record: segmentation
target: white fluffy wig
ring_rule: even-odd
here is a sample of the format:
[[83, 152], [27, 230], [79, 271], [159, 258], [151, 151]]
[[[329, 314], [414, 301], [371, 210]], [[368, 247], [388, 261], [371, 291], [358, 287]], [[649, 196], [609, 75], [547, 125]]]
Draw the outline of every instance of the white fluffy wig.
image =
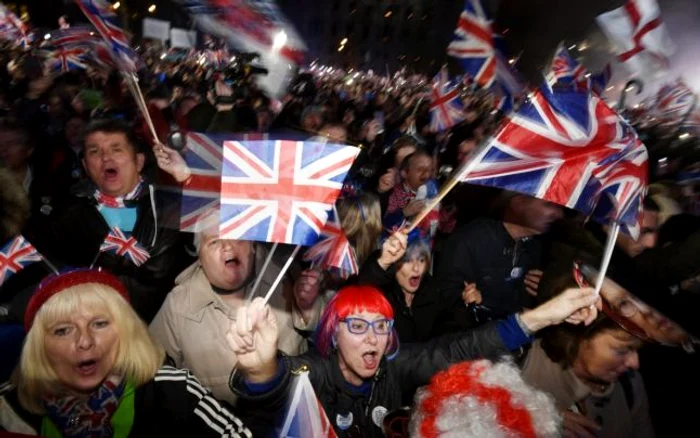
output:
[[436, 374], [429, 385], [420, 389], [416, 394], [413, 413], [409, 428], [411, 437], [428, 438], [509, 438], [513, 437], [534, 438], [546, 438], [560, 436], [561, 418], [556, 408], [552, 397], [527, 385], [523, 380], [517, 367], [510, 361], [495, 363], [484, 360], [456, 364], [447, 369]]

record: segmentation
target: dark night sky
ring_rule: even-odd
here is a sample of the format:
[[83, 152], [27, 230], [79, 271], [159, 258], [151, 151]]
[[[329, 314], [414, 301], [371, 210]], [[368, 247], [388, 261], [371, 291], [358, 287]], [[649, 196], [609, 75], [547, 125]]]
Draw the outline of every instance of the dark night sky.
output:
[[[496, 21], [498, 30], [510, 29], [507, 36], [513, 56], [523, 51], [518, 68], [529, 80], [539, 80], [539, 71], [546, 62], [559, 41], [565, 40], [569, 44], [580, 41], [596, 31], [595, 17], [603, 12], [611, 10], [623, 4], [625, 0], [593, 0], [577, 1], [555, 0], [482, 0], [489, 10], [497, 10]], [[700, 45], [694, 43], [700, 39], [700, 0], [659, 0], [663, 14], [672, 38], [680, 48], [671, 62], [677, 65], [677, 73], [684, 73], [691, 86], [695, 83], [695, 88], [700, 88], [700, 60]], [[14, 0], [27, 5], [34, 25], [50, 28], [56, 27], [57, 16], [67, 12], [72, 19], [83, 19], [72, 0]], [[123, 0], [122, 3], [128, 2], [132, 11], [136, 9], [145, 10], [151, 2], [158, 4], [158, 16], [169, 4], [168, 0]], [[457, 16], [444, 18], [445, 33], [450, 34], [457, 21]], [[602, 61], [596, 59], [595, 53], [586, 53], [586, 64], [592, 59], [595, 69]], [[443, 41], [436, 41], [435, 51], [445, 51]], [[461, 4], [464, 0], [434, 0], [456, 2]]]

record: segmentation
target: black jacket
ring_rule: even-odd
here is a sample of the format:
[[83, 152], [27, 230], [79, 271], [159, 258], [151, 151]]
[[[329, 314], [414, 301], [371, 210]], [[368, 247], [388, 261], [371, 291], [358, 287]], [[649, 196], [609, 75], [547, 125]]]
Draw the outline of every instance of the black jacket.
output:
[[[251, 394], [239, 373], [233, 372], [230, 381], [231, 389], [240, 397], [237, 405], [238, 411], [254, 429], [255, 437], [277, 436], [280, 430], [273, 431], [281, 422], [285, 404], [290, 394], [292, 372], [305, 368], [309, 370], [309, 377], [317, 397], [340, 438], [353, 436], [370, 437], [383, 437], [381, 422], [385, 414], [402, 406], [402, 399], [412, 396], [418, 387], [426, 385], [436, 372], [456, 362], [484, 357], [494, 359], [509, 352], [500, 333], [499, 323], [490, 323], [469, 332], [446, 335], [435, 339], [429, 343], [413, 344], [403, 344], [397, 356], [392, 360], [383, 359], [373, 381], [369, 396], [351, 391], [341, 373], [336, 354], [329, 358], [324, 358], [314, 351], [295, 357], [282, 356], [280, 360], [284, 371], [279, 383], [263, 394]], [[344, 423], [353, 423], [344, 429], [338, 426]]]
[[[501, 317], [509, 313], [519, 311], [524, 307], [532, 307], [529, 296], [526, 292], [523, 280], [525, 274], [530, 270], [540, 268], [541, 244], [538, 237], [522, 239], [517, 242], [509, 235], [501, 221], [484, 218], [473, 221], [455, 232], [445, 244], [436, 271], [441, 298], [447, 300], [449, 305], [458, 306], [461, 302], [461, 293], [465, 287], [464, 282], [475, 283], [482, 295], [483, 305], [491, 309], [496, 317]], [[516, 268], [519, 275], [513, 275]]]
[[[225, 405], [216, 401], [211, 395], [188, 370], [181, 370], [168, 366], [163, 366], [151, 381], [136, 389], [134, 396], [134, 415], [132, 427], [129, 437], [133, 438], [142, 437], [146, 438], [159, 437], [253, 437], [251, 433], [239, 418], [233, 415]], [[17, 426], [32, 427], [38, 436], [44, 417], [26, 412], [18, 402], [16, 389], [8, 385], [0, 385], [0, 426], [0, 430], [18, 431]]]
[[132, 235], [150, 254], [150, 259], [140, 266], [134, 265], [129, 259], [110, 253], [100, 253], [100, 247], [109, 231], [108, 225], [99, 211], [92, 197], [76, 197], [74, 202], [57, 220], [53, 228], [53, 232], [56, 244], [54, 257], [73, 267], [89, 266], [94, 262], [96, 267], [103, 267], [119, 277], [129, 291], [132, 305], [138, 314], [148, 323], [154, 317], [164, 300], [166, 294], [172, 289], [175, 277], [193, 261], [185, 253], [181, 235], [172, 223], [165, 227], [164, 207], [156, 201], [155, 190], [149, 185], [134, 202], [138, 210], [136, 223]]
[[391, 304], [394, 311], [394, 327], [399, 336], [401, 342], [411, 343], [428, 341], [434, 336], [445, 331], [443, 327], [450, 314], [450, 307], [438, 295], [433, 278], [429, 274], [425, 274], [418, 289], [415, 294], [411, 306], [407, 306], [402, 290], [395, 278], [396, 269], [393, 265], [384, 271], [377, 262], [380, 252], [375, 252], [364, 264], [359, 274], [358, 283], [363, 284], [371, 284], [379, 287], [387, 299]]

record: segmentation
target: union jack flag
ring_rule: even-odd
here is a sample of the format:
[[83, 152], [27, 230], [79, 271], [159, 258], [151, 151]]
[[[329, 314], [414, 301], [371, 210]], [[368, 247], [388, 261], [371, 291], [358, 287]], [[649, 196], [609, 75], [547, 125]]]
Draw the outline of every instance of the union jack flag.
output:
[[105, 70], [117, 69], [119, 67], [115, 61], [110, 48], [104, 41], [98, 41], [93, 43], [93, 48], [94, 56], [92, 59], [97, 66]]
[[636, 239], [640, 233], [641, 214], [643, 209], [642, 200], [646, 193], [648, 169], [648, 158], [646, 149], [640, 140], [636, 137], [630, 140], [629, 146], [622, 154], [620, 160], [601, 174], [600, 179], [602, 188], [598, 197], [598, 202], [593, 213], [593, 217], [602, 222], [615, 221], [620, 222], [623, 231]]
[[590, 87], [592, 91], [600, 95], [602, 95], [606, 90], [607, 86], [610, 81], [612, 77], [612, 68], [609, 62], [602, 70], [597, 73], [593, 73], [590, 79]]
[[299, 375], [294, 377], [295, 381], [289, 400], [281, 430], [276, 435], [283, 438], [302, 437], [327, 438], [337, 438], [337, 434], [327, 416], [323, 407], [317, 398], [307, 372], [304, 372]]
[[16, 14], [11, 11], [4, 5], [0, 4], [0, 36], [5, 39], [14, 41], [19, 46], [26, 49], [34, 39], [34, 35], [30, 33], [27, 24], [22, 21]]
[[224, 160], [221, 193], [221, 221], [220, 234], [222, 238], [250, 240], [306, 245], [315, 243], [333, 205], [341, 191], [344, 180], [360, 149], [354, 147], [323, 143], [278, 140], [241, 142], [237, 141], [224, 141]]
[[[523, 193], [584, 212], [591, 215], [602, 192], [612, 193], [612, 175], [619, 177], [626, 172], [630, 179], [637, 178], [640, 188], [646, 185], [646, 151], [631, 126], [621, 118], [595, 94], [564, 91], [551, 92], [547, 87], [541, 87], [515, 112], [509, 116], [507, 122], [485, 147], [478, 152], [470, 172], [462, 178], [467, 182], [498, 187]], [[617, 198], [616, 218], [633, 230], [637, 227], [638, 216], [632, 221], [628, 205], [641, 205], [642, 190], [636, 190], [637, 203]], [[635, 168], [641, 170], [633, 172], [627, 165], [628, 160], [635, 163], [645, 161]], [[623, 190], [619, 196], [630, 192]]]
[[209, 63], [214, 65], [219, 66], [226, 64], [228, 64], [230, 57], [228, 50], [224, 48], [216, 50], [208, 50], [206, 53], [206, 57]]
[[590, 75], [582, 64], [575, 60], [561, 43], [557, 49], [550, 65], [549, 70], [546, 75], [546, 80], [550, 87], [556, 86], [569, 87], [578, 91], [585, 91], [589, 89], [589, 81]]
[[119, 24], [119, 18], [117, 14], [113, 9], [111, 4], [105, 0], [74, 0], [81, 10], [107, 43], [114, 58], [122, 70], [129, 72], [134, 72], [137, 70], [138, 56], [129, 45], [128, 38], [122, 29]]
[[220, 202], [221, 174], [223, 156], [222, 151], [223, 138], [215, 136], [207, 136], [196, 133], [187, 133], [185, 149], [181, 153], [191, 172], [191, 177], [181, 189], [180, 212], [180, 231], [193, 232], [198, 231], [205, 218], [211, 215], [212, 211], [218, 214]]
[[459, 84], [450, 87], [448, 75], [446, 69], [442, 69], [435, 77], [433, 83], [430, 97], [431, 101], [430, 106], [430, 111], [431, 117], [430, 128], [432, 132], [438, 132], [446, 130], [462, 122], [465, 118], [461, 101], [460, 87]]
[[[241, 49], [245, 50], [250, 42], [267, 50], [272, 47], [277, 33], [282, 30], [287, 34], [287, 41], [279, 50], [280, 55], [297, 64], [302, 63], [305, 55], [305, 46], [292, 27], [284, 17], [281, 11], [274, 1], [268, 0], [230, 0], [226, 1], [212, 0], [180, 0], [186, 10], [198, 17], [199, 24], [207, 27], [207, 31], [229, 39], [233, 44], [242, 44]], [[212, 18], [213, 22], [205, 24], [206, 18]]]
[[20, 235], [11, 240], [0, 248], [0, 286], [11, 276], [17, 273], [29, 265], [42, 260], [41, 256], [34, 247], [24, 237]]
[[51, 32], [51, 38], [49, 42], [52, 46], [58, 47], [67, 46], [65, 47], [82, 46], [93, 43], [96, 41], [100, 40], [100, 37], [94, 28], [87, 26], [73, 26], [66, 29], [58, 29]]
[[676, 123], [688, 113], [692, 108], [696, 96], [680, 78], [673, 84], [668, 84], [662, 87], [657, 94], [655, 107], [655, 111], [664, 122], [672, 123]]
[[466, 0], [465, 10], [461, 13], [455, 33], [455, 39], [449, 44], [447, 54], [459, 59], [463, 67], [479, 86], [487, 88], [491, 86], [496, 78], [497, 61], [495, 55], [496, 49], [494, 43], [491, 21], [478, 0]]
[[55, 72], [66, 72], [76, 70], [87, 69], [86, 61], [89, 56], [89, 48], [76, 46], [71, 48], [65, 47], [58, 47], [54, 50], [49, 50], [43, 51], [48, 66]]
[[354, 250], [343, 230], [337, 214], [334, 209], [329, 216], [328, 220], [321, 230], [321, 235], [319, 241], [307, 250], [303, 256], [303, 260], [311, 262], [314, 266], [323, 269], [334, 269], [338, 270], [342, 278], [346, 278], [357, 273], [358, 269], [356, 255]]
[[100, 248], [100, 252], [109, 252], [121, 256], [127, 257], [135, 266], [140, 266], [150, 258], [150, 255], [146, 249], [132, 236], [127, 237], [123, 231], [117, 227], [113, 227], [108, 233]]
[[219, 217], [220, 205], [221, 174], [223, 154], [223, 143], [228, 140], [249, 141], [269, 140], [269, 133], [254, 133], [218, 135], [206, 135], [198, 133], [187, 133], [185, 147], [181, 153], [191, 173], [190, 179], [182, 185], [170, 180], [164, 182], [157, 187], [170, 200], [169, 204], [179, 206], [177, 226], [182, 232], [197, 232], [207, 225], [206, 218]]

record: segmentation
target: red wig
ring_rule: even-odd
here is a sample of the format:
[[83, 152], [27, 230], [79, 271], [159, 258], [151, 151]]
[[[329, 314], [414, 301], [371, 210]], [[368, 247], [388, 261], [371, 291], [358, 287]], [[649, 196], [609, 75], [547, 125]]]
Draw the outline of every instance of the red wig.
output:
[[[388, 319], [394, 320], [394, 311], [391, 305], [380, 291], [373, 286], [365, 285], [353, 285], [342, 288], [328, 303], [321, 317], [316, 333], [316, 345], [322, 357], [329, 357], [333, 348], [333, 339], [341, 320], [353, 314], [365, 311], [379, 314]], [[393, 357], [398, 351], [398, 337], [392, 328], [388, 341], [386, 355]]]

